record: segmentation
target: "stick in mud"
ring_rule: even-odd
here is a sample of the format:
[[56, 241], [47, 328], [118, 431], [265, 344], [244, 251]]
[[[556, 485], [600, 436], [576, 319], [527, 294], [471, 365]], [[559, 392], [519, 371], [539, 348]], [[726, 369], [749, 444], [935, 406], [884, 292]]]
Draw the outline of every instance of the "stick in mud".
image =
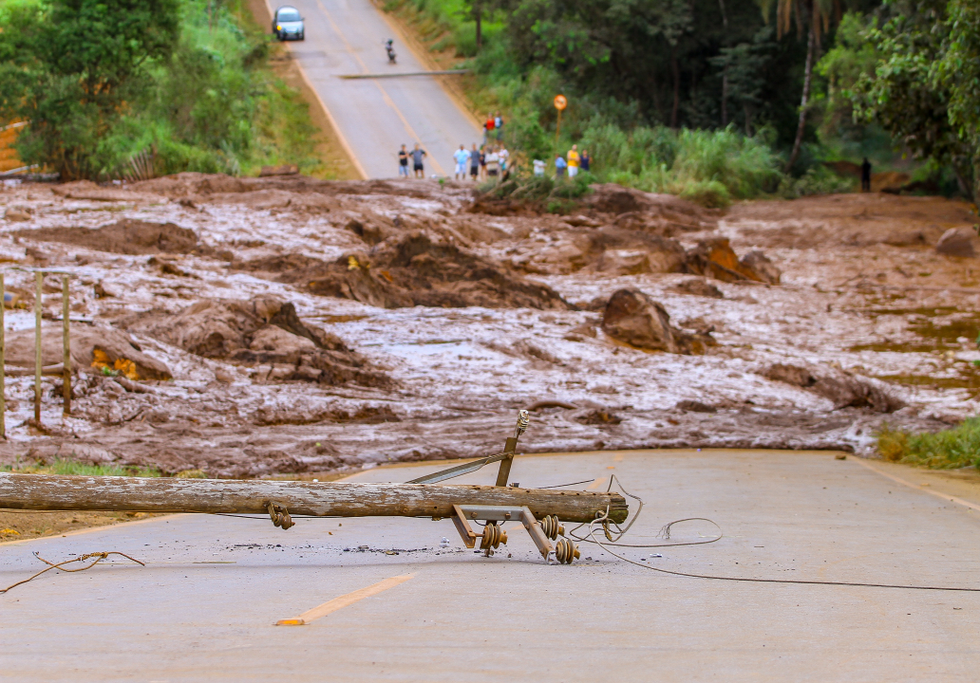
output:
[[5, 291], [4, 274], [0, 271], [0, 438], [6, 439], [5, 424], [5, 324], [4, 320], [6, 296]]
[[70, 347], [70, 318], [69, 295], [69, 277], [67, 274], [63, 276], [63, 386], [64, 406], [63, 411], [64, 415], [70, 415], [71, 411], [71, 370]]
[[41, 423], [41, 385], [42, 363], [42, 291], [43, 273], [35, 272], [36, 288], [35, 317], [36, 321], [35, 328], [35, 389], [34, 404], [35, 422], [39, 427]]

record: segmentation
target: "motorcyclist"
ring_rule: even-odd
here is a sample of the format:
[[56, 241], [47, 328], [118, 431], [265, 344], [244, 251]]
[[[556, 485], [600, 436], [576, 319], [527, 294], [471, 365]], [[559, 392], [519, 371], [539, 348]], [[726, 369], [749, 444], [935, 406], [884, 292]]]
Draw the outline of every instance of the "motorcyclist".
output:
[[393, 46], [393, 41], [394, 40], [390, 39], [385, 42], [385, 47], [388, 57], [390, 63], [395, 63], [396, 59], [396, 55]]

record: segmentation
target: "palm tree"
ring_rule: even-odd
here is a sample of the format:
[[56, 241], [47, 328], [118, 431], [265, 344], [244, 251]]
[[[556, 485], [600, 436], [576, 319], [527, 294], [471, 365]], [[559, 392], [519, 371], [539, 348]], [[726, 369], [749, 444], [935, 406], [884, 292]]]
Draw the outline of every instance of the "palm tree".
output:
[[759, 0], [764, 17], [768, 21], [774, 1], [777, 12], [777, 33], [780, 38], [790, 30], [794, 16], [798, 34], [802, 34], [805, 29], [808, 33], [808, 41], [803, 90], [800, 107], [798, 127], [792, 151], [785, 170], [789, 171], [798, 158], [806, 122], [808, 103], [812, 80], [812, 74], [816, 50], [819, 45], [822, 34], [829, 30], [832, 21], [836, 21], [840, 14], [839, 0]]

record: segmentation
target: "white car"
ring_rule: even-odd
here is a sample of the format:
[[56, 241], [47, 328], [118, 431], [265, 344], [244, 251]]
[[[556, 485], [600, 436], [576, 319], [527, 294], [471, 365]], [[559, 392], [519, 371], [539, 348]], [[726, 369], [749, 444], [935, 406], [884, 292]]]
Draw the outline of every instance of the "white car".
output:
[[303, 19], [297, 9], [291, 6], [280, 6], [275, 12], [273, 16], [272, 31], [280, 41], [287, 40], [305, 40], [305, 27]]

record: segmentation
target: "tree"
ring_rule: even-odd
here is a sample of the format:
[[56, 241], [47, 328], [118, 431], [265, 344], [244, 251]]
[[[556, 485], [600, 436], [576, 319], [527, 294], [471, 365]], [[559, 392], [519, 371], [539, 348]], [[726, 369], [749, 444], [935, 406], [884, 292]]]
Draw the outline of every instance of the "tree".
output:
[[102, 169], [97, 157], [98, 144], [128, 107], [134, 84], [140, 79], [142, 66], [149, 60], [169, 58], [177, 39], [179, 27], [179, 6], [177, 0], [53, 0], [49, 4], [34, 6], [33, 12], [22, 12], [0, 33], [0, 53], [16, 51], [15, 57], [0, 70], [0, 115], [23, 118], [31, 123], [18, 138], [17, 150], [23, 161], [51, 167], [66, 180], [97, 177]]
[[795, 165], [802, 143], [807, 118], [815, 55], [820, 43], [821, 35], [829, 31], [831, 23], [839, 11], [839, 2], [835, 0], [761, 0], [764, 17], [770, 16], [773, 1], [777, 2], [777, 29], [779, 37], [789, 32], [795, 16], [797, 32], [801, 33], [806, 30], [808, 35], [803, 87], [797, 129], [792, 150], [785, 168], [787, 172]]
[[[930, 158], [953, 169], [962, 191], [970, 195], [972, 170], [978, 147], [969, 143], [970, 72], [977, 66], [961, 63], [964, 52], [970, 50], [970, 37], [960, 37], [961, 48], [950, 49], [957, 41], [948, 18], [946, 0], [894, 0], [886, 5], [885, 20], [880, 27], [872, 27], [866, 34], [880, 56], [872, 76], [863, 77], [855, 90], [854, 105], [859, 116], [879, 124], [918, 158]], [[978, 101], [973, 99], [974, 117]], [[953, 120], [964, 122], [954, 126]]]
[[980, 197], [980, 8], [974, 0], [951, 0], [947, 8], [949, 31], [946, 51], [942, 59], [937, 62], [935, 74], [937, 83], [949, 91], [949, 120], [960, 138], [971, 149], [973, 172], [973, 198]]

